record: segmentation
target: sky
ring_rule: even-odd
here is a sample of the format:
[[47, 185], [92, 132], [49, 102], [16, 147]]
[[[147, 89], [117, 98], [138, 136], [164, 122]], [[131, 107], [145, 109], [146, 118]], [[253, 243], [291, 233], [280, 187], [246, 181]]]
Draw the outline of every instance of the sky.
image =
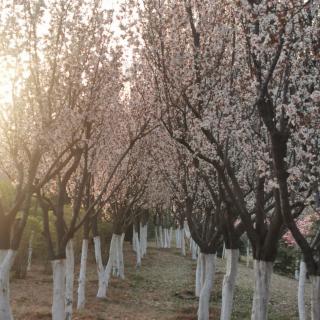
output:
[[[11, 103], [12, 98], [11, 94], [12, 88], [12, 78], [14, 77], [14, 73], [12, 72], [7, 72], [10, 70], [4, 61], [0, 59], [0, 107], [1, 109], [1, 105]], [[102, 0], [102, 6], [106, 9], [113, 9], [116, 11], [119, 6], [119, 4], [124, 0]], [[118, 27], [115, 24], [113, 27], [115, 32]]]

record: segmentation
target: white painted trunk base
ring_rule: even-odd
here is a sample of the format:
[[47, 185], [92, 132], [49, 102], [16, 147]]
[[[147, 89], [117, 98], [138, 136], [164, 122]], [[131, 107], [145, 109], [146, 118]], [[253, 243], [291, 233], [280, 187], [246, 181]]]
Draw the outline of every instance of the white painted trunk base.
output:
[[[97, 265], [98, 270], [99, 282], [99, 286], [97, 296], [99, 298], [104, 298], [106, 297], [109, 280], [112, 273], [116, 276], [124, 279], [124, 269], [123, 248], [124, 234], [121, 235], [113, 234], [111, 239], [109, 251], [109, 257], [107, 265], [105, 269], [103, 269], [102, 260], [100, 262], [101, 252], [100, 239], [95, 239], [95, 249], [97, 246], [96, 253], [96, 261], [100, 261]], [[99, 253], [99, 247], [100, 249], [100, 256]]]
[[84, 309], [86, 300], [86, 295], [85, 291], [86, 287], [86, 273], [87, 267], [88, 247], [88, 239], [83, 239], [82, 244], [81, 258], [80, 265], [80, 270], [78, 284], [78, 292], [77, 309], [79, 310]]
[[311, 299], [311, 319], [314, 320], [319, 320], [320, 318], [320, 276], [310, 276], [312, 288]]
[[209, 306], [210, 298], [214, 280], [216, 263], [216, 255], [214, 254], [202, 254], [205, 262], [204, 267], [202, 271], [205, 275], [204, 280], [204, 282], [201, 289], [199, 299], [198, 316], [198, 320], [209, 320]]
[[160, 225], [158, 229], [159, 233], [159, 236], [160, 248], [163, 248], [164, 246], [163, 231], [162, 225], [161, 227]]
[[121, 233], [123, 234], [118, 237], [119, 246], [118, 244], [119, 256], [119, 276], [122, 280], [123, 279], [125, 278], [124, 271], [124, 262], [123, 249], [123, 245], [125, 234], [126, 233]]
[[140, 240], [141, 258], [142, 258], [146, 255], [147, 251], [147, 233], [148, 228], [147, 224], [143, 226], [140, 222]]
[[135, 240], [136, 242], [135, 238], [136, 240], [135, 235], [136, 233], [135, 226], [133, 223], [133, 230], [132, 239], [132, 243], [133, 251], [136, 252], [137, 248], [136, 249], [136, 244]]
[[187, 239], [190, 239], [191, 237], [191, 235], [189, 227], [187, 221], [185, 221], [184, 224], [184, 232]]
[[298, 287], [298, 306], [299, 316], [299, 320], [306, 320], [305, 300], [304, 299], [305, 287], [306, 277], [307, 271], [305, 262], [301, 260], [300, 263], [300, 271], [298, 277], [299, 282]]
[[97, 268], [98, 280], [98, 288], [97, 297], [100, 298], [105, 298], [106, 296], [107, 287], [106, 278], [105, 272], [102, 260], [101, 249], [101, 241], [100, 236], [97, 236], [93, 238], [94, 242], [94, 247], [96, 264]]
[[196, 260], [197, 258], [197, 252], [198, 250], [196, 242], [191, 238], [190, 244], [191, 250], [191, 252], [192, 260]]
[[141, 266], [141, 251], [142, 251], [140, 246], [139, 235], [138, 237], [138, 232], [135, 232], [134, 230], [134, 238], [136, 253], [136, 268], [140, 268]]
[[254, 260], [254, 270], [255, 284], [253, 302], [252, 309], [251, 320], [267, 320], [267, 314], [269, 298], [271, 277], [273, 269], [273, 263], [259, 260]]
[[181, 242], [180, 237], [181, 233], [180, 232], [180, 228], [176, 228], [175, 231], [176, 244], [176, 248], [179, 249], [181, 248]]
[[202, 267], [203, 269], [202, 262], [203, 260], [202, 253], [199, 253], [198, 256], [197, 260], [196, 275], [195, 292], [195, 296], [198, 297], [200, 296], [200, 293], [202, 285]]
[[180, 228], [180, 233], [181, 249], [181, 254], [184, 256], [186, 256], [185, 239], [185, 231], [183, 227], [181, 230]]
[[32, 259], [33, 249], [33, 245], [34, 231], [32, 231], [30, 236], [28, 250], [27, 268], [28, 273], [30, 270], [31, 272]]
[[66, 315], [65, 309], [66, 285], [66, 259], [62, 259], [58, 260], [52, 260], [53, 280], [53, 292], [52, 315], [52, 320], [60, 320], [65, 319]]
[[10, 271], [14, 262], [15, 257], [17, 253], [15, 250], [0, 250], [0, 320], [13, 320], [13, 317], [10, 304], [10, 290], [9, 285], [10, 275]]
[[221, 313], [220, 320], [230, 320], [231, 318], [233, 304], [233, 300], [236, 281], [238, 271], [239, 249], [225, 249], [225, 254], [227, 261], [226, 268], [226, 272], [223, 280], [222, 299]]
[[170, 227], [168, 235], [169, 235], [168, 240], [168, 248], [171, 248], [172, 239], [172, 235], [173, 231], [172, 227]]
[[160, 247], [160, 241], [158, 233], [158, 228], [159, 227], [155, 226], [155, 230], [156, 244], [159, 249]]
[[246, 266], [249, 267], [250, 263], [250, 243], [248, 239], [247, 243], [246, 252]]
[[65, 300], [66, 320], [72, 320], [73, 304], [73, 298], [74, 276], [74, 270], [75, 266], [74, 255], [73, 241], [74, 240], [70, 239], [67, 244], [66, 249], [66, 289]]

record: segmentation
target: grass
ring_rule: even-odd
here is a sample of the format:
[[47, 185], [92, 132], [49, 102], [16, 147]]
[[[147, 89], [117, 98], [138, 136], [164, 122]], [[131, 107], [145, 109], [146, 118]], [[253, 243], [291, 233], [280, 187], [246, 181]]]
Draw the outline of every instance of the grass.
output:
[[[87, 297], [87, 308], [82, 312], [75, 312], [73, 320], [105, 320], [110, 319], [133, 320], [139, 319], [144, 320], [195, 320], [198, 300], [194, 297], [194, 286], [195, 262], [189, 257], [182, 257], [176, 249], [158, 249], [154, 247], [149, 248], [147, 256], [143, 259], [141, 267], [138, 271], [135, 267], [135, 257], [130, 246], [126, 243], [125, 250], [125, 273], [126, 277], [124, 280], [112, 279], [109, 286], [108, 298], [104, 300], [99, 300], [95, 298], [97, 287], [97, 277], [92, 252], [88, 266]], [[16, 320], [51, 320], [51, 276], [44, 273], [40, 265], [34, 265], [32, 271], [25, 280], [13, 280], [11, 293], [13, 302], [13, 309]], [[293, 320], [298, 319], [296, 307], [296, 295], [297, 281], [278, 275], [273, 275], [269, 311], [269, 320]], [[235, 297], [234, 310], [232, 320], [243, 320], [250, 319], [253, 281], [252, 276], [252, 270], [240, 264]], [[211, 303], [211, 319], [219, 319], [219, 310], [221, 301], [221, 285], [225, 267], [225, 261], [218, 259], [217, 273]], [[77, 283], [75, 283], [75, 299], [76, 295]]]

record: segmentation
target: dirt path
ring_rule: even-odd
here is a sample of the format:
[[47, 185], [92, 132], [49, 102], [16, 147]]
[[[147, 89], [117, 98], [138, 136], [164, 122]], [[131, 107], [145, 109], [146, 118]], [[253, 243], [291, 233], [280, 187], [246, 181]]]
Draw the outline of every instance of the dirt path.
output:
[[[188, 257], [181, 257], [177, 250], [149, 248], [147, 256], [143, 260], [141, 270], [135, 270], [135, 258], [130, 246], [126, 244], [125, 251], [125, 280], [112, 279], [109, 286], [108, 298], [104, 300], [99, 300], [95, 298], [97, 287], [96, 274], [92, 256], [88, 272], [87, 294], [88, 300], [86, 310], [80, 313], [75, 313], [74, 320], [105, 320], [110, 319], [133, 320], [189, 320], [196, 319], [197, 300], [193, 297], [194, 287], [195, 263]], [[26, 280], [14, 280], [12, 286], [13, 309], [16, 320], [24, 320], [51, 319], [50, 313], [51, 303], [51, 275], [43, 273], [41, 266], [35, 266]], [[297, 281], [276, 275], [272, 279], [272, 295], [270, 303], [270, 320], [298, 320], [295, 300]], [[253, 283], [251, 270], [241, 265], [235, 300], [236, 301], [233, 319], [241, 320], [250, 319], [250, 307]], [[220, 319], [216, 316], [219, 312], [221, 283], [224, 271], [224, 261], [218, 259], [217, 278], [211, 304], [212, 319]]]

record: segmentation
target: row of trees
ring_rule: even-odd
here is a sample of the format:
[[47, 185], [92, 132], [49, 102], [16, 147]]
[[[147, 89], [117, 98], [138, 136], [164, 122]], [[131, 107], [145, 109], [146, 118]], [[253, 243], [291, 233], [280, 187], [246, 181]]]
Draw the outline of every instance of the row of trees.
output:
[[255, 284], [251, 319], [266, 319], [271, 275], [280, 239], [288, 228], [299, 247], [312, 282], [312, 320], [320, 317], [320, 276], [319, 253], [320, 243], [319, 230], [307, 238], [299, 227], [299, 218], [315, 211], [319, 205], [319, 131], [320, 127], [319, 106], [320, 101], [319, 80], [319, 4], [315, 1], [214, 1], [132, 1], [123, 10], [123, 14], [131, 13], [131, 22], [124, 26], [131, 30], [130, 39], [136, 53], [136, 67], [149, 84], [150, 89], [144, 100], [162, 125], [155, 136], [159, 170], [172, 191], [174, 205], [188, 222], [192, 237], [200, 248], [205, 276], [201, 278], [201, 286], [198, 319], [208, 319], [208, 305], [219, 239], [223, 237], [227, 252], [228, 269], [224, 282], [221, 319], [230, 319], [239, 247], [239, 238], [245, 231], [253, 249]]
[[[106, 296], [109, 278], [112, 272], [115, 276], [124, 277], [122, 248], [124, 231], [134, 222], [141, 222], [143, 231], [148, 218], [144, 212], [146, 191], [151, 170], [147, 163], [148, 155], [141, 142], [155, 126], [135, 87], [135, 80], [130, 80], [123, 70], [123, 48], [116, 43], [112, 28], [112, 11], [104, 10], [100, 1], [23, 1], [17, 2], [5, 1], [1, 3], [1, 24], [0, 28], [1, 44], [1, 65], [8, 73], [8, 81], [11, 87], [10, 95], [1, 100], [0, 117], [0, 138], [1, 175], [11, 182], [14, 188], [14, 196], [7, 198], [0, 198], [0, 320], [13, 320], [9, 298], [9, 275], [30, 213], [33, 200], [37, 201], [42, 211], [43, 232], [47, 245], [48, 256], [52, 262], [53, 276], [53, 295], [52, 318], [56, 320], [71, 319], [73, 302], [74, 257], [72, 240], [77, 231], [83, 230], [82, 254], [77, 306], [80, 310], [85, 304], [86, 271], [89, 235], [93, 235], [99, 283], [97, 296], [101, 298]], [[107, 266], [103, 266], [98, 222], [102, 216], [112, 221], [112, 238]]]
[[[11, 87], [11, 98], [1, 102], [0, 135], [0, 169], [14, 185], [15, 193], [11, 199], [0, 199], [0, 319], [12, 320], [9, 299], [9, 275], [30, 211], [32, 198], [36, 198], [42, 210], [43, 230], [53, 268], [53, 320], [72, 319], [74, 264], [72, 238], [82, 228], [83, 236], [78, 302], [78, 309], [85, 307], [85, 285], [89, 236], [93, 235], [99, 283], [97, 297], [102, 298], [106, 296], [110, 275], [124, 278], [123, 240], [126, 229], [134, 223], [133, 241], [139, 267], [146, 250], [146, 227], [149, 216], [147, 209], [153, 208], [159, 244], [165, 248], [171, 241], [170, 227], [174, 222], [178, 226], [177, 241], [185, 254], [184, 234], [190, 232], [194, 254], [199, 247], [195, 294], [199, 296], [198, 320], [209, 320], [209, 301], [214, 277], [217, 251], [223, 239], [226, 248], [227, 270], [223, 282], [221, 320], [231, 318], [241, 234], [246, 233], [253, 251], [255, 285], [252, 306], [252, 320], [266, 320], [270, 281], [279, 241], [288, 229], [301, 250], [304, 264], [312, 280], [312, 319], [320, 319], [320, 230], [307, 239], [296, 222], [319, 206], [319, 141], [320, 119], [318, 115], [320, 99], [319, 50], [319, 4], [315, 1], [288, 0], [280, 2], [263, 0], [225, 1], [134, 0], [123, 3], [117, 16], [120, 29], [114, 34], [112, 13], [103, 9], [100, 1], [25, 1], [15, 2], [5, 1], [1, 4], [0, 49]], [[112, 219], [112, 235], [107, 266], [103, 266], [98, 222], [101, 215]], [[132, 55], [130, 64], [124, 59], [125, 44]], [[299, 303], [300, 315], [303, 320], [303, 304]]]

